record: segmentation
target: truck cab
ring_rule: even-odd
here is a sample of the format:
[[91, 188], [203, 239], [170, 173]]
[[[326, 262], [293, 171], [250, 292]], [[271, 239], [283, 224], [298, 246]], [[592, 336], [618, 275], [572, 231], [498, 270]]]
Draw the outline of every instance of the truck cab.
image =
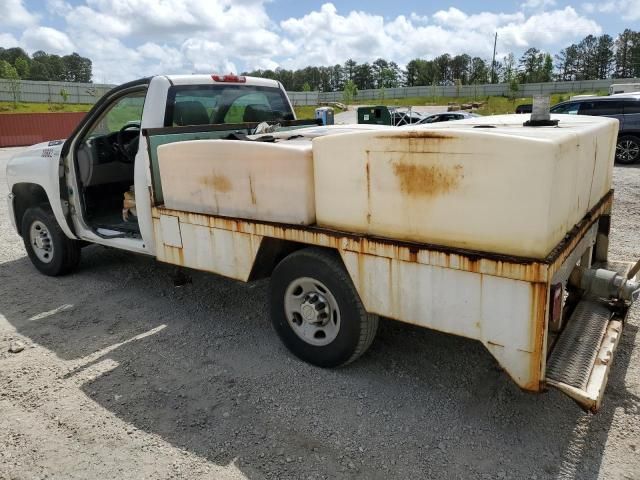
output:
[[[124, 84], [112, 90], [98, 102], [68, 139], [36, 145], [16, 156], [8, 167], [8, 174], [13, 180], [10, 202], [15, 228], [22, 234], [23, 214], [34, 199], [49, 200], [51, 212], [67, 237], [150, 255], [155, 254], [150, 201], [136, 202], [134, 212], [123, 212], [123, 199], [126, 192], [131, 198], [148, 199], [150, 194], [151, 176], [146, 139], [142, 133], [143, 129], [188, 126], [245, 124], [244, 133], [248, 133], [255, 124], [264, 121], [294, 121], [295, 114], [282, 85], [272, 80], [230, 75], [177, 75], [146, 78]], [[35, 260], [45, 261], [54, 257], [43, 250]], [[48, 263], [42, 267], [51, 272], [56, 270]]]

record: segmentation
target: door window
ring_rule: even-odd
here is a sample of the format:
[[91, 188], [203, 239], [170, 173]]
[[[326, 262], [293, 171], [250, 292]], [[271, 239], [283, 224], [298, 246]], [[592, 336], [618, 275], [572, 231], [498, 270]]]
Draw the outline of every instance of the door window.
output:
[[142, 91], [129, 94], [114, 101], [91, 128], [86, 137], [102, 136], [117, 132], [125, 125], [131, 123], [135, 123], [140, 124], [146, 91]]
[[624, 101], [624, 114], [640, 114], [640, 100], [632, 100], [628, 101]]
[[577, 114], [581, 103], [575, 103], [569, 103], [555, 106], [551, 109], [551, 113], [562, 114], [573, 114], [573, 115]]
[[623, 102], [617, 101], [604, 100], [602, 101], [593, 101], [583, 102], [580, 108], [579, 113], [582, 115], [605, 116], [621, 115], [623, 112]]

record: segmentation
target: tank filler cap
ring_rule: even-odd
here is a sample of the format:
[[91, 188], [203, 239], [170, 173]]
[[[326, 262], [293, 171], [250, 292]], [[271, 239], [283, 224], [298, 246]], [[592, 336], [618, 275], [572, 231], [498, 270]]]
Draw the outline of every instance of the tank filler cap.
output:
[[557, 126], [560, 120], [552, 120], [550, 117], [550, 97], [543, 95], [537, 95], [533, 97], [532, 111], [530, 119], [522, 124], [525, 126], [535, 127], [546, 126]]

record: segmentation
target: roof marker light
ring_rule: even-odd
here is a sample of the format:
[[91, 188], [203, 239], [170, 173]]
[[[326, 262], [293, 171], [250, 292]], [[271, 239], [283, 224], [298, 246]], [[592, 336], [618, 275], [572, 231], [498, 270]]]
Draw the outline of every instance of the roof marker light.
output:
[[239, 76], [234, 74], [222, 75], [217, 75], [213, 74], [215, 75], [211, 75], [212, 79], [217, 82], [236, 83], [246, 83], [246, 77], [244, 76]]

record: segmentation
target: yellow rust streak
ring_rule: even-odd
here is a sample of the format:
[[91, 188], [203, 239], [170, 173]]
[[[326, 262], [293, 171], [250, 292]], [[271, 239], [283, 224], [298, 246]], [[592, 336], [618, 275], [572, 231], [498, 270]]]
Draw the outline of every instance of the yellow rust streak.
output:
[[180, 222], [217, 228], [249, 234], [281, 239], [342, 250], [411, 262], [448, 268], [532, 282], [546, 282], [548, 271], [548, 265], [542, 262], [530, 261], [525, 263], [506, 260], [502, 261], [484, 257], [480, 253], [466, 256], [462, 253], [439, 251], [416, 245], [401, 245], [358, 236], [352, 236], [337, 232], [306, 227], [265, 223], [177, 211], [156, 207], [152, 215], [159, 217], [160, 213], [179, 217]]
[[214, 175], [211, 177], [206, 176], [201, 178], [201, 183], [206, 186], [211, 187], [216, 191], [214, 192], [224, 193], [228, 192], [232, 189], [232, 185], [230, 181], [226, 176], [222, 175]]
[[393, 164], [393, 170], [400, 183], [401, 190], [411, 196], [433, 196], [453, 190], [459, 185], [460, 181], [464, 178], [462, 165], [456, 165], [452, 167], [436, 165], [430, 166], [419, 165], [401, 162]]
[[545, 283], [535, 283], [531, 285], [532, 294], [531, 311], [532, 327], [531, 337], [534, 341], [530, 370], [529, 382], [522, 387], [526, 390], [537, 392], [544, 388], [543, 376], [546, 366], [546, 354], [545, 341], [547, 329], [546, 321], [547, 317], [548, 299], [548, 285]]

